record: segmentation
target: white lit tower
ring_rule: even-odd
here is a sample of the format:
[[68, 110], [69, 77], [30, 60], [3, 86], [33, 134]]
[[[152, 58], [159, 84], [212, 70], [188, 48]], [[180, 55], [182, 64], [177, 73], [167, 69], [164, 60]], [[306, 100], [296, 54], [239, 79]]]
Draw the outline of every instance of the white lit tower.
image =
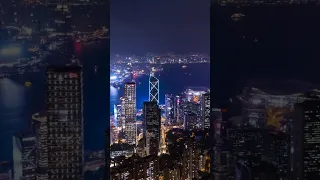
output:
[[154, 101], [158, 103], [156, 104], [159, 104], [159, 79], [155, 77], [154, 73], [152, 72], [150, 73], [149, 82], [149, 100], [150, 102]]
[[127, 143], [130, 144], [136, 144], [137, 129], [136, 126], [136, 85], [134, 82], [130, 82], [125, 84], [124, 96], [123, 101], [122, 112], [124, 115], [124, 131], [126, 138]]

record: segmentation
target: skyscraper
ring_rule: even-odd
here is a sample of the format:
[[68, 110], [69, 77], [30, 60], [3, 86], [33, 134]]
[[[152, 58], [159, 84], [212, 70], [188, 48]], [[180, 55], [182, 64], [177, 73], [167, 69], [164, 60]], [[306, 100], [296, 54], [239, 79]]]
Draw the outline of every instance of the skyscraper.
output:
[[83, 116], [82, 105], [83, 101], [82, 94], [82, 74], [81, 67], [69, 66], [67, 67], [49, 67], [46, 72], [46, 97], [47, 119], [47, 124], [48, 132], [47, 136], [48, 154], [48, 170], [49, 180], [66, 179], [83, 180], [83, 158], [84, 154], [83, 149]]
[[137, 129], [136, 126], [136, 85], [134, 82], [130, 82], [125, 84], [123, 102], [122, 108], [122, 112], [124, 115], [124, 119], [125, 125], [124, 131], [126, 138], [126, 142], [131, 145], [136, 144]]
[[154, 74], [154, 73], [151, 72], [150, 74], [149, 81], [149, 101], [153, 101], [157, 102], [158, 105], [159, 103], [159, 79], [156, 78]]
[[201, 113], [203, 120], [203, 121], [204, 130], [208, 131], [210, 128], [210, 93], [206, 93], [202, 95], [201, 106]]
[[185, 112], [184, 115], [184, 130], [189, 131], [198, 130], [200, 129], [198, 125], [199, 125], [198, 122], [198, 118], [197, 114], [196, 114], [192, 112]]
[[35, 132], [36, 137], [37, 157], [37, 180], [47, 180], [48, 178], [48, 155], [47, 136], [48, 131], [47, 124], [47, 119], [46, 114], [42, 113], [38, 113], [40, 114], [35, 114], [32, 116]]
[[14, 172], [14, 180], [26, 179], [27, 180], [36, 180], [36, 170], [37, 166], [36, 163], [36, 138], [34, 134], [28, 133], [21, 133], [23, 134], [18, 134], [13, 137], [13, 150]]
[[174, 99], [174, 103], [173, 107], [174, 109], [174, 113], [175, 119], [177, 124], [182, 124], [183, 122], [183, 118], [184, 118], [183, 114], [183, 110], [181, 106], [182, 101], [181, 96], [176, 96]]
[[160, 110], [157, 104], [158, 103], [154, 101], [152, 102], [144, 102], [143, 106], [144, 126], [145, 147], [146, 149], [147, 155], [157, 155], [159, 151], [160, 141], [161, 115]]
[[176, 122], [175, 118], [174, 107], [174, 96], [173, 98], [172, 94], [166, 94], [165, 97], [165, 109], [166, 121], [171, 124], [175, 123]]
[[118, 127], [122, 128], [124, 124], [123, 121], [122, 110], [122, 106], [123, 105], [120, 104], [116, 105], [115, 110], [116, 111], [115, 114], [114, 114], [117, 127]]
[[320, 179], [320, 171], [319, 167], [320, 161], [320, 107], [320, 100], [309, 100], [302, 103], [295, 105], [293, 123], [292, 127], [291, 156], [292, 157], [291, 162], [291, 179], [295, 180], [300, 179]]
[[227, 145], [227, 124], [225, 120], [225, 116], [222, 109], [214, 108], [211, 113], [212, 113], [212, 117], [213, 119], [212, 123], [210, 127], [210, 135], [213, 142], [210, 146], [211, 146], [211, 152], [210, 157], [211, 161], [210, 170], [211, 177], [213, 177], [216, 179], [227, 179], [228, 176], [229, 178], [230, 168], [230, 150]]

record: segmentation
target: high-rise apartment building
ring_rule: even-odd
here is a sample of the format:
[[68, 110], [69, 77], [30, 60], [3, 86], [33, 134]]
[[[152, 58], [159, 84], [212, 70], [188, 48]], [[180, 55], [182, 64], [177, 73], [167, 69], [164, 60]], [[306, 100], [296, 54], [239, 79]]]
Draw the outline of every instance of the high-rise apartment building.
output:
[[148, 156], [149, 155], [157, 155], [159, 151], [160, 141], [160, 137], [161, 119], [161, 115], [160, 110], [157, 104], [157, 102], [153, 101], [151, 102], [144, 102], [143, 107], [144, 126], [145, 148]]
[[150, 179], [158, 180], [159, 178], [159, 157], [157, 156], [152, 156], [140, 157], [136, 154], [133, 154], [130, 158], [123, 160], [123, 162], [117, 166], [111, 169], [109, 174], [110, 178], [108, 179], [112, 180], [133, 179]]
[[137, 129], [136, 124], [136, 83], [132, 82], [130, 82], [125, 84], [123, 101], [122, 110], [122, 112], [124, 116], [124, 121], [125, 123], [124, 128], [125, 126], [124, 131], [126, 139], [126, 142], [131, 145], [136, 144]]
[[13, 150], [14, 172], [14, 180], [19, 180], [23, 179], [28, 180], [36, 180], [36, 171], [37, 167], [36, 158], [37, 160], [36, 153], [36, 138], [34, 134], [30, 133], [21, 133], [23, 134], [18, 134], [13, 137]]
[[320, 171], [319, 167], [320, 161], [320, 107], [320, 100], [309, 100], [302, 103], [295, 105], [293, 123], [291, 133], [292, 140], [291, 143], [291, 163], [290, 161], [291, 167], [291, 175], [290, 179], [296, 180], [307, 179], [320, 179]]
[[181, 175], [182, 173], [182, 179], [200, 179], [199, 172], [201, 169], [201, 149], [200, 149], [195, 137], [193, 136], [186, 140], [186, 144], [182, 157], [182, 170], [183, 168]]
[[210, 93], [204, 93], [206, 94], [202, 94], [201, 105], [201, 113], [203, 120], [203, 129], [207, 131], [210, 129], [210, 118], [211, 120], [210, 113]]
[[84, 154], [83, 147], [83, 115], [82, 105], [83, 101], [82, 94], [82, 72], [81, 67], [71, 66], [66, 67], [49, 67], [46, 72], [46, 97], [47, 119], [47, 125], [48, 131], [47, 135], [48, 157], [48, 170], [49, 180], [65, 180], [69, 179], [78, 180], [83, 180], [83, 158]]

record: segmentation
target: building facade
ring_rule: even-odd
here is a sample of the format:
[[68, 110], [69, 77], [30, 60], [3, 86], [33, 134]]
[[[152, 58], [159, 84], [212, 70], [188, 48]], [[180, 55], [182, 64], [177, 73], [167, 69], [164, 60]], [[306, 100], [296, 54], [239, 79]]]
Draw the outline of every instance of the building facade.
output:
[[47, 136], [48, 156], [48, 174], [49, 180], [67, 179], [82, 180], [84, 172], [83, 169], [84, 165], [83, 134], [83, 115], [82, 71], [81, 67], [70, 66], [68, 67], [49, 67], [46, 72], [46, 96], [47, 118], [47, 124], [48, 132]]
[[136, 85], [134, 82], [130, 82], [125, 84], [123, 101], [122, 110], [122, 112], [124, 116], [124, 120], [125, 124], [124, 127], [125, 127], [123, 131], [124, 131], [126, 139], [126, 142], [129, 144], [136, 144], [137, 135], [136, 118]]
[[161, 115], [160, 110], [157, 104], [157, 102], [153, 101], [151, 102], [144, 102], [143, 107], [144, 130], [145, 148], [148, 156], [149, 155], [156, 155], [159, 153], [160, 143], [160, 139], [161, 119]]

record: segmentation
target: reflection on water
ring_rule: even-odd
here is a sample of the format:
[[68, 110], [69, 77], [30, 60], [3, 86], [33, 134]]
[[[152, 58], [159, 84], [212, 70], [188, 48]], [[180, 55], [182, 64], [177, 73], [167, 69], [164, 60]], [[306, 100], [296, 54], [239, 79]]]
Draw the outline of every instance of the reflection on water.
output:
[[112, 86], [110, 86], [110, 109], [113, 109], [114, 105], [117, 104], [119, 99], [118, 94], [119, 93], [117, 88], [116, 88]]
[[[15, 82], [10, 79], [5, 78], [0, 80], [0, 133], [1, 131], [0, 140], [2, 147], [12, 148], [12, 143], [11, 141], [13, 134], [23, 130], [25, 124], [24, 113], [25, 113], [24, 109], [26, 101], [26, 94], [25, 87], [19, 85]], [[8, 153], [11, 151], [5, 151], [1, 152], [0, 161], [11, 157]]]
[[24, 95], [24, 87], [7, 78], [5, 78], [0, 80], [0, 99], [1, 107], [8, 108], [18, 108], [23, 106], [25, 102]]

